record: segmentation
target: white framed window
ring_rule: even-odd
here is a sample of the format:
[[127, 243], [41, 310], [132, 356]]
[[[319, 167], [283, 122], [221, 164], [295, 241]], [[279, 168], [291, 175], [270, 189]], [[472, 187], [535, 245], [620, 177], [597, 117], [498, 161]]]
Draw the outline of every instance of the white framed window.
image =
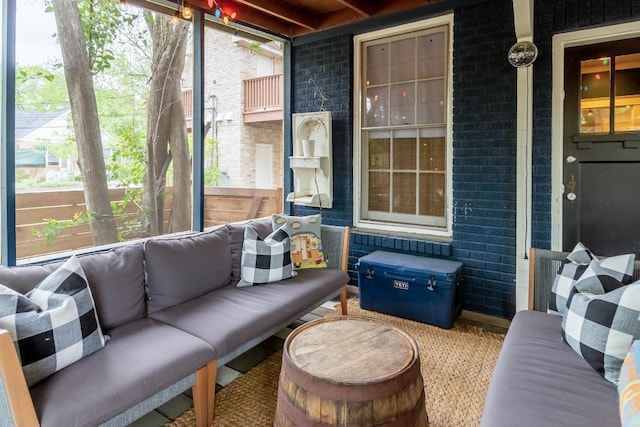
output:
[[356, 36], [354, 40], [355, 69], [354, 96], [354, 223], [357, 227], [428, 234], [439, 236], [451, 236], [452, 102], [452, 38], [453, 14]]

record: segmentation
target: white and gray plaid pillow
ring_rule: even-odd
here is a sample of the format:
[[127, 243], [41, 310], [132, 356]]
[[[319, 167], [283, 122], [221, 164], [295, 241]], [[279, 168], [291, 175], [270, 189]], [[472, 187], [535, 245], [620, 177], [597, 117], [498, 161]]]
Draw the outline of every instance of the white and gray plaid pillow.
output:
[[576, 280], [578, 280], [586, 269], [591, 261], [597, 258], [583, 244], [579, 242], [562, 263], [555, 277], [550, 293], [547, 312], [558, 315], [565, 315], [567, 308], [567, 302]]
[[61, 369], [100, 349], [105, 345], [105, 338], [101, 331], [96, 312], [93, 298], [84, 273], [76, 257], [72, 257], [25, 295], [0, 284], [0, 328], [8, 330], [11, 334], [19, 356], [28, 386], [32, 385]]
[[[596, 294], [602, 294], [613, 290], [632, 282], [635, 254], [626, 254], [614, 256], [600, 260], [592, 260], [579, 278], [574, 284], [574, 288], [576, 292], [586, 292]], [[567, 306], [571, 303], [568, 300]]]
[[269, 283], [293, 277], [294, 274], [291, 259], [291, 250], [290, 237], [284, 230], [280, 229], [273, 232], [263, 240], [258, 236], [257, 232], [248, 226], [245, 230], [241, 261], [241, 279], [236, 286], [240, 287], [251, 286], [254, 284]]
[[640, 281], [621, 287], [601, 295], [597, 295], [589, 293], [576, 293], [571, 299], [570, 304], [562, 322], [562, 338], [569, 346], [586, 360], [592, 368], [610, 382], [617, 384], [619, 379], [621, 365], [634, 339], [640, 338]]

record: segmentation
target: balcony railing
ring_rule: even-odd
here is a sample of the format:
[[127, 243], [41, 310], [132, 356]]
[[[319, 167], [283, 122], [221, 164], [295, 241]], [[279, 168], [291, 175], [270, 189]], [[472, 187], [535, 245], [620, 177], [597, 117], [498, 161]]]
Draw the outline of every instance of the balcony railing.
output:
[[280, 120], [283, 120], [283, 74], [279, 74], [244, 80], [244, 109], [243, 113], [245, 123]]

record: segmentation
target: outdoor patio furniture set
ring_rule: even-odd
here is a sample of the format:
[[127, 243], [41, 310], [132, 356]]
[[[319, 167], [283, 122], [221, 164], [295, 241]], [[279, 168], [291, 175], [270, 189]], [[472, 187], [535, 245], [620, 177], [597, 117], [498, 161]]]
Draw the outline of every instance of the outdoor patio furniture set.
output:
[[[11, 334], [0, 332], [0, 419], [16, 425], [47, 426], [126, 425], [192, 386], [197, 426], [212, 425], [216, 374], [217, 368], [285, 327], [324, 302], [340, 295], [345, 312], [349, 228], [321, 225], [322, 243], [328, 267], [300, 270], [295, 277], [262, 285], [238, 287], [246, 227], [262, 238], [273, 232], [271, 218], [241, 223], [234, 223], [208, 231], [131, 243], [47, 264], [0, 268], [0, 283], [6, 286], [4, 292], [35, 297], [40, 290], [29, 293], [41, 283], [63, 280], [57, 291], [75, 289], [60, 307], [48, 295], [51, 311], [46, 341], [73, 339], [61, 324], [81, 323], [82, 336], [80, 342], [31, 365], [23, 374]], [[52, 369], [44, 380], [31, 374], [40, 368]], [[75, 307], [76, 320], [69, 320], [68, 306]], [[96, 303], [87, 308], [86, 294]], [[18, 302], [18, 312], [31, 302]], [[75, 355], [80, 359], [61, 369]], [[26, 344], [32, 337], [26, 337], [16, 345]], [[23, 354], [22, 365], [30, 363]]]

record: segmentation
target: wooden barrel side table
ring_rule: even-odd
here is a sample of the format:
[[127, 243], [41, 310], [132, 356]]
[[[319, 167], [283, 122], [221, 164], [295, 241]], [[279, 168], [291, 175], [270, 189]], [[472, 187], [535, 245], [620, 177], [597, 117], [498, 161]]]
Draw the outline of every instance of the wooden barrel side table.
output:
[[285, 341], [279, 385], [277, 407], [273, 426], [279, 427], [302, 426], [351, 426], [424, 427], [428, 425], [424, 389], [417, 346], [414, 339], [402, 330], [376, 319], [357, 316], [340, 316], [314, 320], [295, 329]]

